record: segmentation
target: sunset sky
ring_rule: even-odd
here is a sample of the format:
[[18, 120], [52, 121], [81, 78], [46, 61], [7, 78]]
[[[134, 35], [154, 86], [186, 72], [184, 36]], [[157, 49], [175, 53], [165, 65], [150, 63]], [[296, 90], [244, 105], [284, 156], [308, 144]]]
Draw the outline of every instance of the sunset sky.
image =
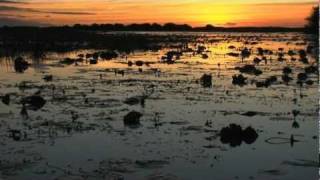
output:
[[78, 23], [82, 24], [103, 23], [122, 23], [126, 24], [135, 23], [152, 23], [154, 22], [162, 24], [167, 22], [182, 23], [186, 23], [195, 26], [200, 26], [210, 24], [217, 26], [280, 26], [297, 27], [305, 25], [305, 18], [310, 14], [312, 7], [317, 6], [318, 0], [173, 0], [76, 0], [15, 0], [0, 0], [0, 26], [5, 25], [39, 25], [43, 26], [50, 25], [70, 25]]

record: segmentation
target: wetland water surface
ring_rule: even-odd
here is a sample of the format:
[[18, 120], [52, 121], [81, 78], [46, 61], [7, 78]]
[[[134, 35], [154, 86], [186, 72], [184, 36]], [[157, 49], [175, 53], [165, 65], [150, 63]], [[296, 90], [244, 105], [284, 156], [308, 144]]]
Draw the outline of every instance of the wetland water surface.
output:
[[[29, 53], [25, 52], [13, 57], [2, 57], [0, 69], [0, 84], [2, 100], [0, 107], [0, 179], [169, 179], [262, 179], [267, 180], [274, 179], [283, 180], [316, 179], [318, 175], [318, 77], [317, 64], [312, 52], [312, 42], [303, 34], [293, 33], [190, 33], [191, 42], [184, 40], [174, 45], [162, 45], [160, 50], [137, 51], [127, 54], [118, 51], [86, 49], [62, 53], [49, 52], [39, 61], [34, 60]], [[14, 60], [20, 56], [32, 65], [18, 73], [15, 69]], [[176, 36], [189, 36], [189, 33], [175, 33]], [[157, 33], [165, 38], [173, 34]], [[146, 37], [152, 33], [143, 33]]]

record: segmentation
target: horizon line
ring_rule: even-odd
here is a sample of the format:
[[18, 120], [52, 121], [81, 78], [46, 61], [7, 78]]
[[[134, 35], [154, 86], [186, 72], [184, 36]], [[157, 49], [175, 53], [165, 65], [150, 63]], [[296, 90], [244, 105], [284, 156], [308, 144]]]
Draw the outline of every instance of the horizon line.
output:
[[306, 25], [302, 26], [254, 26], [218, 26], [211, 24], [207, 24], [200, 26], [193, 26], [189, 24], [185, 23], [172, 23], [174, 22], [158, 23], [154, 22], [152, 23], [97, 23], [85, 24], [77, 23], [69, 24], [53, 25], [55, 24], [47, 25], [4, 25], [0, 26], [0, 28], [5, 27], [31, 27], [46, 28], [50, 28], [69, 27], [74, 27], [78, 25], [80, 26], [87, 27], [92, 27], [96, 25], [98, 26], [107, 25], [111, 25], [113, 26], [118, 25], [122, 25], [125, 27], [131, 26], [134, 25], [142, 26], [143, 25], [151, 25], [149, 26], [156, 25], [160, 25], [161, 27], [165, 27], [166, 24], [171, 24], [177, 26], [188, 26], [193, 29], [200, 28], [208, 28], [208, 26], [212, 26], [209, 28], [224, 28], [228, 29], [239, 28], [277, 28], [294, 29], [298, 29], [305, 28]]

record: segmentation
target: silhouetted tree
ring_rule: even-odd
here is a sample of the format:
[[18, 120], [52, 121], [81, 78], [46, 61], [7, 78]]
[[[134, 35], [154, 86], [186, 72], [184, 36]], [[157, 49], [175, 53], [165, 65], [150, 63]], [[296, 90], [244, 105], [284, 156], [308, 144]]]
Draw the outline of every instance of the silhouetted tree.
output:
[[319, 67], [319, 55], [318, 57], [319, 51], [319, 6], [312, 8], [312, 10], [311, 14], [307, 19], [306, 17], [307, 22], [307, 26], [306, 24], [305, 29], [306, 33], [313, 34], [315, 35], [315, 38], [313, 38], [315, 48], [314, 49], [312, 52], [313, 56], [317, 59], [317, 64]]
[[154, 23], [152, 25], [152, 30], [155, 31], [162, 29], [162, 26], [160, 24]]
[[308, 23], [307, 22], [306, 29], [307, 33], [312, 33], [317, 35], [318, 38], [319, 34], [319, 6], [315, 7], [314, 7], [310, 16], [306, 19]]
[[162, 29], [165, 31], [188, 31], [192, 30], [192, 27], [190, 25], [184, 24], [181, 25], [172, 23], [167, 23], [163, 25]]

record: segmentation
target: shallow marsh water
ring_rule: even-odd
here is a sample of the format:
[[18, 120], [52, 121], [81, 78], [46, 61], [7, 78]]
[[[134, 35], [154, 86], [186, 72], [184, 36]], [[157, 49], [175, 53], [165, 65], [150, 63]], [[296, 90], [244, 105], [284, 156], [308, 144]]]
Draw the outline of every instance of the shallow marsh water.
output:
[[[80, 54], [92, 53], [97, 50], [79, 50], [66, 53], [49, 53], [39, 62], [32, 61], [28, 53], [22, 54], [32, 65], [23, 73], [16, 73], [13, 67], [13, 61], [9, 58], [2, 58], [0, 69], [0, 95], [10, 94], [10, 104], [6, 105], [0, 102], [0, 178], [5, 179], [223, 179], [291, 179], [316, 179], [318, 175], [318, 75], [309, 75], [308, 79], [314, 81], [313, 85], [304, 84], [301, 88], [297, 83], [297, 75], [316, 60], [308, 53], [309, 64], [303, 64], [297, 55], [292, 56], [298, 60], [292, 61], [287, 51], [306, 49], [311, 42], [301, 33], [206, 33], [202, 34], [192, 33], [200, 44], [191, 43], [187, 45], [195, 50], [198, 45], [206, 46], [207, 60], [192, 52], [186, 52], [173, 64], [161, 63], [161, 58], [166, 52], [178, 49], [164, 48], [158, 51], [139, 51], [108, 61], [99, 60], [98, 64], [92, 65], [84, 62], [77, 65], [64, 65], [58, 62], [67, 57], [75, 58]], [[248, 64], [253, 64], [254, 57], [260, 57], [257, 53], [258, 46], [273, 51], [273, 55], [266, 55], [267, 61], [255, 66], [264, 72], [259, 76], [244, 74], [248, 79], [248, 85], [240, 86], [232, 85], [232, 75], [241, 73], [234, 68]], [[250, 126], [259, 135], [254, 142], [248, 144], [243, 141], [236, 145], [221, 142], [221, 129], [232, 124], [240, 125], [243, 129]], [[37, 111], [28, 111], [28, 118], [23, 118], [20, 113], [22, 108], [21, 99], [37, 92], [46, 100], [45, 106]], [[124, 125], [123, 120], [124, 116], [134, 110], [143, 114], [140, 125], [133, 128]], [[245, 47], [252, 48], [251, 57], [243, 59], [226, 54], [230, 52], [238, 52]], [[292, 81], [287, 84], [281, 80], [282, 71], [287, 65], [293, 69]], [[124, 103], [129, 98], [142, 96], [147, 93], [151, 94], [144, 103], [132, 105]], [[271, 76], [276, 76], [278, 80], [269, 87], [256, 87], [255, 82], [264, 80]], [[206, 88], [201, 85], [200, 78], [205, 73], [212, 74], [212, 88]], [[9, 130], [19, 130], [24, 134], [20, 140], [14, 140], [10, 135]], [[135, 62], [139, 60], [150, 63], [148, 65], [128, 67], [128, 61]], [[47, 82], [43, 80], [44, 75], [52, 75], [54, 80]], [[285, 60], [279, 61], [277, 55], [283, 51]], [[124, 75], [114, 73], [123, 69]], [[293, 110], [300, 111], [294, 118]], [[295, 141], [289, 142], [293, 134]], [[159, 33], [165, 37], [171, 34]]]

